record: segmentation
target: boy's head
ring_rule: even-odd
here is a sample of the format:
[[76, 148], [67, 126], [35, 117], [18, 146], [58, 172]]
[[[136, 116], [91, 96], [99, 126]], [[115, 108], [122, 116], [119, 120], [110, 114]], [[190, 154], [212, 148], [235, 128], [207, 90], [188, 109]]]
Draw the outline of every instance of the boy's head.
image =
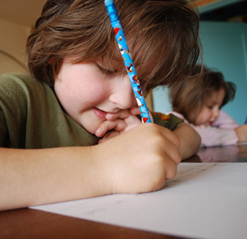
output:
[[196, 65], [191, 72], [191, 76], [183, 80], [174, 85], [169, 89], [170, 97], [173, 109], [175, 111], [182, 114], [191, 123], [196, 124], [196, 120], [202, 109], [215, 92], [219, 92], [223, 89], [224, 95], [220, 108], [230, 101], [234, 99], [236, 88], [234, 83], [230, 82], [226, 82], [222, 73], [220, 72], [211, 70], [205, 66], [200, 65]]
[[[116, 0], [115, 3], [118, 13], [138, 75], [141, 80], [143, 88], [147, 91], [159, 85], [170, 85], [179, 80], [187, 76], [189, 71], [195, 64], [198, 58], [200, 50], [199, 49], [198, 31], [199, 21], [198, 14], [189, 6], [185, 0]], [[45, 81], [52, 86], [65, 57], [74, 57], [76, 63], [101, 57], [106, 58], [111, 66], [111, 56], [120, 57], [108, 15], [103, 0], [48, 0], [44, 6], [42, 13], [28, 39], [27, 44], [28, 65], [31, 73], [40, 81]], [[145, 62], [151, 62], [155, 65], [150, 72], [143, 77], [142, 70], [139, 66]]]

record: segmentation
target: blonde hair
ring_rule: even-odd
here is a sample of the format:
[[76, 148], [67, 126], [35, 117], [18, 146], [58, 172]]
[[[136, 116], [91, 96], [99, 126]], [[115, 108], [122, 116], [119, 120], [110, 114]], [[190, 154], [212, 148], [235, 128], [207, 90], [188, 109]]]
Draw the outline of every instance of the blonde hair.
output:
[[197, 117], [206, 101], [213, 93], [218, 91], [224, 88], [225, 94], [221, 107], [228, 103], [229, 101], [233, 100], [235, 96], [236, 88], [235, 84], [231, 82], [226, 82], [222, 73], [218, 71], [211, 70], [205, 66], [200, 65], [196, 65], [191, 72], [191, 76], [178, 82], [178, 83], [169, 88], [169, 92], [170, 98], [172, 105], [173, 110], [177, 112], [182, 114], [190, 123], [195, 124], [196, 117]]
[[[129, 47], [133, 58], [134, 64], [138, 66], [145, 62], [154, 60], [158, 63], [145, 78], [142, 83], [147, 92], [159, 85], [171, 85], [175, 82], [187, 76], [191, 68], [195, 65], [200, 53], [200, 42], [198, 37], [199, 19], [197, 12], [184, 0], [115, 0], [116, 7], [127, 39], [131, 38], [133, 43]], [[52, 86], [55, 78], [59, 71], [65, 57], [74, 57], [76, 63], [88, 60], [93, 60], [99, 57], [106, 58], [109, 62], [113, 53], [117, 48], [115, 38], [103, 0], [48, 0], [44, 6], [41, 15], [38, 19], [32, 32], [27, 41], [27, 46], [28, 66], [30, 71], [38, 80], [46, 82]]]

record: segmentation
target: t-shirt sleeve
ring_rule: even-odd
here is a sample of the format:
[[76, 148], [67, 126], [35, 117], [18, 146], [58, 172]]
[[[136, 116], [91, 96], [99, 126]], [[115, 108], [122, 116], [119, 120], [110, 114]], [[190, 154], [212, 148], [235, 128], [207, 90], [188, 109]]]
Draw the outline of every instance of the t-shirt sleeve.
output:
[[178, 124], [184, 121], [184, 120], [178, 117], [173, 114], [165, 114], [156, 112], [152, 112], [153, 120], [154, 123], [167, 128], [171, 130], [172, 131], [176, 128]]
[[24, 91], [22, 91], [19, 77], [16, 75], [6, 74], [0, 75], [0, 147], [15, 147], [16, 144], [13, 145], [9, 142], [13, 140], [17, 142], [25, 141], [25, 137], [21, 138], [17, 135], [23, 135], [23, 132], [17, 123], [20, 122], [25, 126], [26, 124], [26, 116], [25, 118], [27, 108], [26, 99], [24, 96]]
[[0, 147], [15, 148], [46, 148], [72, 146], [85, 146], [97, 144], [98, 138], [94, 135], [88, 132], [79, 124], [70, 117], [62, 108], [52, 88], [45, 83], [38, 81], [29, 74], [6, 74], [0, 75]]
[[3, 112], [1, 108], [0, 111], [0, 147], [7, 147], [8, 145], [7, 140], [8, 142], [7, 138], [8, 140], [8, 134], [7, 125], [4, 113]]

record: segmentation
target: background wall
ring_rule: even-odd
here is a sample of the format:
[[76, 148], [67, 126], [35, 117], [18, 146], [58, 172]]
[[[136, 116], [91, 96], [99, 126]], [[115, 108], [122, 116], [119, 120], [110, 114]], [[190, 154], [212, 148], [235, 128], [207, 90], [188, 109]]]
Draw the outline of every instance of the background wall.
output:
[[10, 72], [26, 72], [25, 53], [25, 47], [26, 39], [29, 33], [30, 29], [29, 27], [20, 25], [1, 18], [0, 19], [0, 30], [1, 34], [0, 41], [0, 75], [1, 73]]
[[[226, 81], [231, 81], [235, 83], [237, 87], [236, 95], [234, 101], [229, 103], [225, 106], [222, 109], [232, 116], [239, 124], [243, 124], [247, 114], [246, 98], [247, 88], [247, 25], [246, 21], [247, 5], [247, 1], [235, 1], [239, 3], [232, 5], [228, 5], [227, 7], [214, 10], [210, 12], [204, 12], [200, 15], [201, 19], [200, 24], [200, 35], [203, 47], [204, 55], [204, 62], [206, 66], [220, 71], [224, 74]], [[170, 111], [172, 110], [168, 95], [167, 88], [158, 87], [153, 92], [153, 105], [155, 111], [164, 112]]]
[[1, 34], [0, 41], [0, 73], [11, 72], [26, 72], [25, 48], [26, 40], [29, 34], [30, 30], [34, 24], [42, 9], [42, 7], [46, 0], [1, 0], [0, 5], [0, 30]]
[[[222, 109], [232, 116], [239, 124], [243, 124], [247, 114], [246, 98], [247, 90], [247, 23], [241, 23], [208, 22], [200, 22], [200, 32], [204, 53], [204, 62], [206, 66], [220, 71], [224, 74], [226, 81], [231, 81], [235, 83], [237, 87], [236, 95], [234, 101], [227, 104]], [[166, 88], [158, 87], [153, 92], [154, 111], [165, 112], [172, 110], [168, 95]]]
[[[202, 20], [213, 21], [205, 24], [201, 23], [201, 31], [202, 39], [205, 50], [205, 62], [208, 66], [217, 68], [223, 72], [227, 80], [237, 82], [237, 91], [236, 100], [228, 105], [224, 108], [229, 113], [241, 124], [247, 113], [245, 105], [246, 91], [246, 63], [247, 59], [246, 46], [246, 23], [242, 33], [239, 33], [238, 36], [234, 36], [235, 33], [221, 32], [223, 25], [219, 25], [215, 28], [211, 28], [209, 24], [213, 24], [217, 21], [226, 21], [230, 18], [234, 18], [237, 21], [242, 21], [246, 22], [247, 16], [242, 13], [247, 11], [247, 0], [191, 0], [198, 5]], [[0, 15], [0, 29], [1, 33], [0, 44], [0, 73], [11, 72], [26, 72], [25, 49], [26, 39], [29, 34], [30, 30], [41, 11], [42, 7], [46, 0], [1, 0]], [[154, 89], [153, 96], [153, 100], [150, 94], [147, 101], [150, 108], [154, 105], [154, 110], [164, 112], [171, 110], [171, 108], [166, 89]], [[216, 43], [215, 48], [211, 48], [212, 43]], [[244, 66], [240, 71], [239, 65]], [[217, 8], [222, 6], [228, 6], [224, 8]], [[233, 29], [238, 25], [233, 25]], [[228, 46], [226, 42], [230, 42]], [[240, 59], [237, 62], [236, 58]]]

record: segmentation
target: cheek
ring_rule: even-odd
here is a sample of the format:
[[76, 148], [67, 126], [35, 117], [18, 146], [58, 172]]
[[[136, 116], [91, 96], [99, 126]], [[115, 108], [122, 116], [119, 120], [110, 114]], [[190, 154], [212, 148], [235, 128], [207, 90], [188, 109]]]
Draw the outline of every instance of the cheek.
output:
[[74, 79], [70, 81], [69, 80], [65, 83], [59, 84], [55, 85], [55, 90], [58, 95], [59, 99], [64, 103], [62, 104], [74, 104], [74, 106], [83, 104], [84, 106], [92, 104], [98, 101], [103, 98], [104, 94], [104, 86], [97, 84], [94, 80], [90, 80], [88, 77], [86, 80], [80, 78], [79, 80], [75, 79]]
[[83, 65], [79, 64], [66, 67], [68, 66], [63, 67], [58, 76], [57, 82], [55, 82], [55, 90], [58, 97], [61, 103], [67, 112], [70, 111], [83, 110], [87, 108], [95, 106], [107, 98], [111, 90], [111, 86], [110, 82], [105, 79], [99, 74], [95, 70], [90, 64]]
[[76, 96], [78, 97], [78, 101], [82, 100], [82, 97], [89, 105], [97, 104], [103, 101], [108, 98], [109, 92], [109, 88], [107, 85], [99, 83], [100, 82], [92, 82], [92, 81], [88, 84], [84, 84], [79, 86], [76, 90]]
[[76, 83], [71, 90], [74, 95], [78, 101], [85, 100], [90, 104], [95, 103], [96, 103], [103, 100], [107, 97], [109, 89], [110, 89], [109, 85], [106, 84], [106, 81], [96, 74], [91, 72], [87, 72], [83, 74], [83, 77], [77, 77]]
[[203, 124], [208, 123], [208, 120], [209, 122], [212, 116], [212, 112], [209, 110], [205, 110], [201, 112], [198, 118], [198, 124]]
[[207, 116], [206, 110], [202, 110], [197, 117], [195, 123], [197, 124], [195, 125], [200, 125], [204, 123], [206, 122], [204, 121], [208, 120], [206, 118], [206, 114]]
[[201, 114], [199, 114], [196, 119], [195, 121], [195, 125], [200, 125], [201, 123]]

